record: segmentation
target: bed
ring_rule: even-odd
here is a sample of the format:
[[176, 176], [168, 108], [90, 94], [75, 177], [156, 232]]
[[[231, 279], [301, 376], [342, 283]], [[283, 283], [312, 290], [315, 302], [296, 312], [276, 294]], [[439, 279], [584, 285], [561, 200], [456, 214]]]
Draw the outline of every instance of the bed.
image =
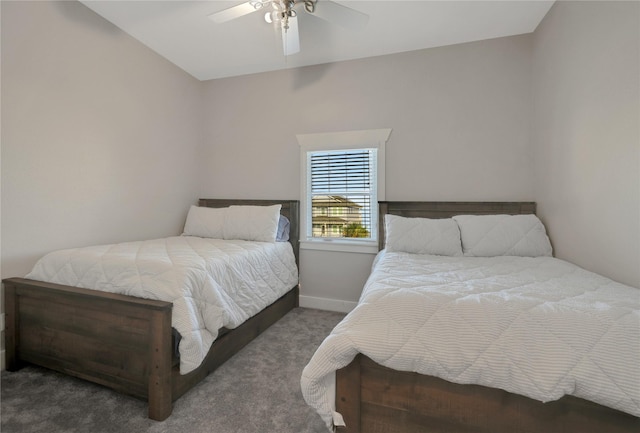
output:
[[[640, 432], [640, 294], [635, 290], [551, 257], [493, 257], [465, 257], [466, 252], [445, 254], [458, 257], [434, 256], [383, 250], [390, 234], [385, 232], [385, 224], [380, 224], [380, 251], [358, 305], [327, 337], [304, 369], [301, 381], [303, 396], [320, 414], [329, 428], [342, 432], [492, 432]], [[514, 303], [524, 295], [518, 286], [504, 289], [501, 281], [514, 271], [526, 280], [534, 277], [539, 262], [549, 277], [530, 286], [538, 292], [528, 292], [532, 312], [547, 309], [551, 312], [547, 323], [563, 337], [562, 320], [570, 323], [581, 314], [575, 305], [590, 301], [588, 296], [610, 295], [609, 301], [594, 301], [593, 317], [615, 311], [609, 325], [585, 324], [579, 339], [565, 336], [564, 342], [575, 343], [576, 353], [564, 351], [566, 345], [542, 339], [526, 315], [515, 310], [506, 318]], [[380, 222], [386, 214], [412, 218], [447, 219], [460, 215], [534, 215], [536, 203], [380, 202]], [[595, 290], [574, 289], [575, 302], [561, 314], [555, 314], [556, 299], [539, 300], [547, 293], [564, 293], [564, 276], [571, 282], [578, 277], [587, 279]], [[555, 365], [548, 369], [541, 361], [551, 351]], [[560, 381], [552, 371], [556, 366], [567, 366]], [[422, 302], [421, 287], [430, 287], [431, 297]], [[505, 349], [509, 339], [521, 347], [518, 352]], [[593, 359], [602, 359], [601, 368], [587, 369]], [[485, 336], [500, 336], [499, 341], [484, 345]], [[474, 284], [488, 278], [495, 287], [482, 291], [488, 284]], [[486, 296], [503, 298], [492, 306]], [[426, 327], [421, 317], [415, 320], [416, 314], [430, 318]], [[407, 331], [423, 337], [417, 341], [407, 335]], [[389, 315], [388, 319], [375, 316], [377, 310]], [[550, 244], [541, 247], [550, 255]], [[597, 336], [595, 344], [589, 338], [591, 333]], [[454, 292], [469, 290], [463, 297]], [[460, 236], [465, 243], [465, 232], [461, 229]], [[412, 239], [419, 238], [419, 232], [413, 232]], [[530, 284], [520, 283], [524, 291]], [[395, 308], [399, 315], [388, 313]], [[530, 376], [531, 383], [522, 380]]]
[[[298, 304], [299, 287], [297, 278], [299, 201], [200, 199], [198, 207], [190, 209], [183, 236], [167, 238], [166, 245], [195, 245], [194, 254], [201, 254], [203, 242], [217, 242], [214, 247], [204, 246], [222, 258], [210, 263], [203, 259], [202, 266], [208, 272], [186, 276], [188, 281], [201, 278], [209, 282], [208, 268], [213, 267], [225, 278], [235, 270], [225, 263], [234, 263], [225, 255], [226, 241], [186, 236], [188, 227], [194, 233], [214, 225], [222, 227], [227, 210], [275, 209], [275, 218], [287, 222], [289, 242], [272, 242], [273, 246], [285, 251], [287, 259], [279, 259], [283, 264], [273, 265], [260, 261], [260, 267], [274, 266], [276, 274], [273, 278], [288, 282], [286, 287], [278, 287], [278, 298], [248, 318], [239, 316], [232, 327], [223, 326], [211, 333], [213, 341], [200, 356], [199, 365], [185, 365], [177, 349], [185, 339], [172, 325], [174, 302], [129, 295], [25, 278], [4, 279], [6, 369], [14, 372], [27, 363], [34, 364], [94, 382], [148, 401], [148, 417], [155, 420], [165, 420], [172, 412], [172, 403]], [[230, 241], [228, 245], [244, 260], [250, 253], [262, 261], [262, 244], [270, 248], [269, 242]], [[114, 247], [134, 245], [139, 249], [133, 277], [142, 281], [145, 272], [152, 274], [157, 267], [164, 269], [173, 263], [150, 263], [151, 271], [145, 271], [139, 253], [148, 243], [123, 243]], [[267, 269], [246, 270], [242, 261], [234, 267], [256, 274], [256, 288], [260, 283], [261, 273]], [[178, 254], [167, 261], [179, 261], [186, 257], [183, 250], [177, 248]], [[258, 301], [264, 303], [276, 293], [275, 288]], [[199, 295], [190, 294], [185, 299], [200, 301]], [[245, 224], [235, 229], [254, 230], [253, 226]], [[241, 288], [234, 287], [223, 294], [239, 292]], [[245, 287], [242, 297], [254, 288]], [[202, 221], [195, 217], [203, 215], [209, 220]], [[167, 277], [166, 285], [170, 286], [174, 281]], [[95, 268], [106, 268], [103, 262]], [[197, 342], [199, 333], [191, 339]]]

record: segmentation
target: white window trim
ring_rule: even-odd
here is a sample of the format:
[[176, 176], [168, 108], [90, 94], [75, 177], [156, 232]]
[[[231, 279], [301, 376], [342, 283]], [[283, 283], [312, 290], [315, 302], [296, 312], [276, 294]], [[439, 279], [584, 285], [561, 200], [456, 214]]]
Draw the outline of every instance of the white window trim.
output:
[[[385, 201], [385, 148], [392, 128], [324, 133], [306, 134], [300, 134], [296, 136], [301, 149], [300, 156], [301, 195], [300, 242], [300, 248], [304, 249], [363, 253], [378, 253], [378, 239], [372, 241], [333, 239], [312, 239], [307, 237], [307, 229], [308, 219], [306, 214], [308, 201], [307, 192], [307, 153], [311, 151], [327, 151], [364, 148], [376, 148], [378, 168], [377, 177], [377, 201]], [[377, 225], [371, 229], [375, 231], [377, 239], [378, 229]]]

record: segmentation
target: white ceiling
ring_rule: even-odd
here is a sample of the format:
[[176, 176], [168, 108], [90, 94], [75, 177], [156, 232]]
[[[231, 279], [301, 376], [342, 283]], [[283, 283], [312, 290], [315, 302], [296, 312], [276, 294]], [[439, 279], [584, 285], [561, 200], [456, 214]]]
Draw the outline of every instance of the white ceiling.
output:
[[370, 15], [367, 26], [361, 30], [350, 29], [305, 13], [301, 5], [297, 6], [301, 49], [300, 53], [284, 57], [280, 36], [275, 29], [264, 21], [264, 13], [257, 12], [217, 25], [207, 15], [240, 4], [243, 0], [181, 1], [152, 0], [134, 1], [110, 0], [80, 0], [88, 7], [170, 61], [200, 80], [204, 80], [388, 54], [533, 32], [554, 1], [533, 0], [471, 1], [446, 0], [442, 1], [356, 0], [335, 2]]

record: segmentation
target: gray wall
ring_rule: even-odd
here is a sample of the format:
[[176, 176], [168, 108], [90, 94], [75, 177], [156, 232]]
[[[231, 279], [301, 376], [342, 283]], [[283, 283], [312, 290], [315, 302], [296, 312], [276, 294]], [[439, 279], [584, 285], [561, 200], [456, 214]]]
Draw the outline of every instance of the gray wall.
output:
[[180, 234], [189, 205], [196, 202], [198, 191], [195, 169], [202, 128], [202, 100], [201, 83], [121, 31], [78, 2], [2, 2], [2, 133], [2, 277], [23, 276], [40, 256], [54, 249]]
[[205, 147], [202, 154], [200, 183], [203, 194], [233, 196], [273, 196], [300, 197], [299, 149], [295, 134], [381, 128], [394, 128], [387, 145], [387, 199], [407, 199], [455, 200], [476, 199], [533, 199], [533, 193], [529, 130], [531, 111], [531, 43], [529, 35], [512, 37], [345, 62], [210, 81], [205, 82]]
[[640, 3], [636, 1], [626, 2], [584, 2], [562, 1], [554, 5], [534, 34], [533, 69], [534, 118], [532, 139], [536, 165], [535, 194], [540, 214], [547, 224], [557, 256], [629, 285], [640, 287], [640, 23]]

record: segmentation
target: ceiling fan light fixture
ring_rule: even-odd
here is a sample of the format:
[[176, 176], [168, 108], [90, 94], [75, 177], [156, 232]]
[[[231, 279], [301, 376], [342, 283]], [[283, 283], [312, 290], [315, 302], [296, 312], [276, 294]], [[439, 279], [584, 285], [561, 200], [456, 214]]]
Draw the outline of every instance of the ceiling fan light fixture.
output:
[[369, 19], [367, 15], [345, 6], [339, 4], [331, 0], [323, 0], [318, 8], [318, 0], [248, 0], [243, 3], [208, 15], [215, 23], [223, 23], [259, 10], [263, 8], [267, 11], [264, 16], [265, 21], [270, 24], [277, 24], [278, 30], [282, 34], [285, 57], [300, 51], [300, 46], [296, 6], [302, 4], [306, 12], [319, 18], [339, 24], [346, 27], [363, 28]]
[[275, 23], [279, 23], [285, 18], [286, 14], [283, 12], [277, 11], [276, 10], [269, 12], [265, 13], [264, 17], [266, 22], [270, 24]]

